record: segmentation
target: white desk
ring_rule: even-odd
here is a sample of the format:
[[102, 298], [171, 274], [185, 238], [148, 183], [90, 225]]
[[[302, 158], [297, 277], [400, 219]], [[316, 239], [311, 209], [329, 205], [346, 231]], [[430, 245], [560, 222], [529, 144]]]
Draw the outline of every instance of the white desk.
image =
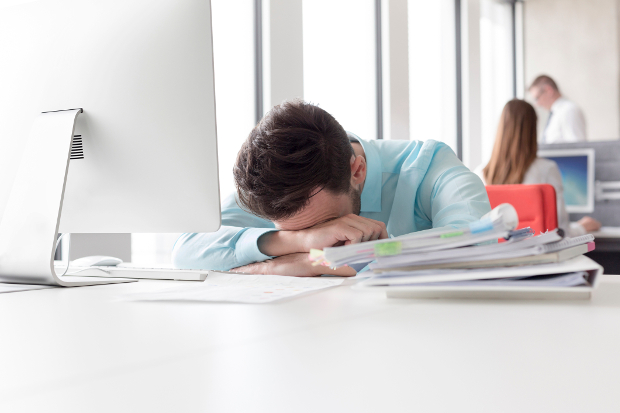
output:
[[345, 285], [281, 303], [262, 305], [189, 303], [118, 302], [113, 299], [121, 293], [155, 290], [170, 283], [161, 281], [92, 287], [32, 291], [0, 295], [0, 412], [185, 412], [554, 412], [620, 412], [620, 276], [605, 276], [592, 301], [559, 302], [412, 300], [387, 300], [382, 293], [352, 291]]
[[591, 234], [595, 236], [595, 239], [607, 238], [612, 239], [616, 239], [620, 238], [620, 227], [601, 227], [600, 231], [594, 232]]

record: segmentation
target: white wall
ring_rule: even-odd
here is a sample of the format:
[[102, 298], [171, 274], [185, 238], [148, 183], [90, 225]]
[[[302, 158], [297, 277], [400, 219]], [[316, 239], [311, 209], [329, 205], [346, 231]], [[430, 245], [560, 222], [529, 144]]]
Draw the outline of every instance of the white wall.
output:
[[232, 172], [237, 153], [255, 124], [255, 112], [254, 29], [253, 0], [237, 0], [233, 2], [226, 0], [212, 0], [213, 27], [214, 69], [215, 82], [220, 192], [222, 200], [236, 191]]
[[[620, 91], [619, 76], [620, 52], [618, 40], [619, 12], [619, 0], [526, 0], [524, 7], [524, 56], [526, 88], [538, 74], [548, 74], [557, 82], [561, 92], [580, 106], [586, 116], [588, 140], [603, 140], [618, 139], [620, 135]], [[546, 122], [547, 115], [546, 111], [539, 111], [539, 134]]]
[[345, 129], [354, 133], [364, 139], [373, 139], [377, 138], [376, 74], [375, 31], [375, 4], [373, 0], [303, 0], [303, 40], [298, 47], [303, 49], [303, 64], [304, 68], [303, 87], [304, 98], [329, 112]]

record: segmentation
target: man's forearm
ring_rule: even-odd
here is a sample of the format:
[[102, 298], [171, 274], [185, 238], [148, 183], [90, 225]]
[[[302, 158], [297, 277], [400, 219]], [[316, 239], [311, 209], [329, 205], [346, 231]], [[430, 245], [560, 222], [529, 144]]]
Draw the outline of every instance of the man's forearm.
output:
[[338, 245], [345, 245], [379, 239], [387, 238], [385, 223], [351, 214], [307, 228], [299, 230], [285, 230], [264, 234], [258, 239], [257, 246], [261, 253], [270, 256], [279, 256], [309, 252], [311, 248], [321, 249]]
[[343, 266], [335, 269], [320, 265], [312, 265], [306, 253], [294, 253], [296, 254], [287, 255], [275, 258], [262, 263], [264, 274], [301, 276], [317, 276], [325, 274], [339, 276], [355, 276], [357, 272], [349, 266]]
[[273, 231], [275, 232], [270, 232], [263, 235], [259, 238], [258, 243], [259, 250], [264, 254], [270, 256], [281, 256], [295, 253], [306, 252], [301, 239], [301, 235], [299, 231]]
[[266, 261], [254, 263], [233, 269], [235, 271], [253, 274], [264, 274], [294, 276], [316, 276], [326, 274], [341, 276], [354, 276], [357, 272], [349, 267], [342, 267], [334, 269], [323, 266], [313, 266], [308, 258], [307, 253], [295, 253], [293, 254], [285, 255]]
[[[196, 269], [196, 268], [227, 271], [233, 268], [255, 262], [267, 260], [270, 256], [262, 254], [258, 248], [257, 241], [264, 232], [273, 230], [266, 228], [246, 228], [223, 226], [215, 233], [191, 233], [184, 234], [178, 239], [173, 248], [172, 259], [175, 268], [186, 269]], [[243, 233], [239, 236], [239, 232]]]

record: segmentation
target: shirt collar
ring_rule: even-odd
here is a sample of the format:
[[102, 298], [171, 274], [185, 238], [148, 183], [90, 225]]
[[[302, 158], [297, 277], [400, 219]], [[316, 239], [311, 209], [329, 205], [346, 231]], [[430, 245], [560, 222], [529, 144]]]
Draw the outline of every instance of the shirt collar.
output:
[[351, 132], [347, 132], [350, 141], [360, 143], [365, 153], [367, 168], [366, 178], [364, 184], [361, 196], [361, 211], [366, 212], [381, 212], [382, 172], [382, 165], [380, 156], [375, 147], [372, 143], [363, 140]]
[[566, 100], [562, 97], [559, 97], [552, 105], [550, 109], [550, 112], [558, 111], [557, 110], [565, 101]]

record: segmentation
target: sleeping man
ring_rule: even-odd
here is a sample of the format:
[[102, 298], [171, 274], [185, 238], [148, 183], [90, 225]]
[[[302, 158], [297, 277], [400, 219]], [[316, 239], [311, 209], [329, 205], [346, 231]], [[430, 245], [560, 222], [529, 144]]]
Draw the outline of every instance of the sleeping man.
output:
[[333, 116], [317, 106], [295, 99], [274, 107], [251, 132], [239, 151], [234, 169], [237, 194], [223, 201], [222, 226], [216, 233], [188, 233], [181, 236], [174, 246], [173, 263], [177, 268], [229, 270], [258, 274], [313, 276], [322, 274], [355, 275], [355, 269], [348, 267], [333, 269], [311, 265], [308, 256], [309, 250], [379, 239], [445, 226], [458, 227], [477, 220], [491, 210], [485, 187], [477, 176], [465, 167], [448, 146], [435, 140], [419, 141], [365, 140], [345, 131]]

